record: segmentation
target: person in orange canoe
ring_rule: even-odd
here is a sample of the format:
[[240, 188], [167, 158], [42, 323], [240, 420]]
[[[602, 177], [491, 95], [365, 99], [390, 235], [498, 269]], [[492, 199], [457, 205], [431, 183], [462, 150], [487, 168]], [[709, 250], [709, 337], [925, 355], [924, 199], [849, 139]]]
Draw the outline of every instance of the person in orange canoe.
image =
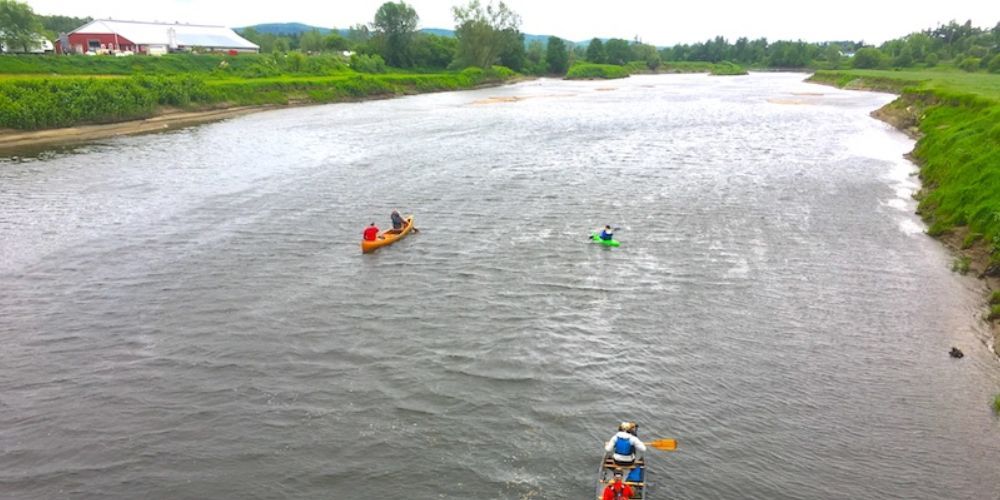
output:
[[623, 482], [623, 474], [621, 470], [616, 470], [613, 474], [613, 481], [605, 488], [602, 496], [602, 500], [627, 500], [632, 498], [633, 492], [630, 486]]
[[[390, 217], [392, 223], [393, 229], [387, 232], [394, 233], [400, 233], [403, 229], [406, 224], [406, 220], [399, 214], [398, 210], [393, 210]], [[418, 233], [419, 231], [415, 226], [411, 229], [414, 233]]]
[[375, 222], [371, 222], [370, 226], [363, 231], [363, 239], [366, 241], [376, 241], [379, 231], [378, 227], [376, 226]]

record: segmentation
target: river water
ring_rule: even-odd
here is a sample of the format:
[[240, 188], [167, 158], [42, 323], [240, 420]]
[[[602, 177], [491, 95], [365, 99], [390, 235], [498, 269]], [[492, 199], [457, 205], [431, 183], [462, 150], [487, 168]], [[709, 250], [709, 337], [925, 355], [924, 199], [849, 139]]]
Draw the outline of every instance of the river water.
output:
[[[810, 85], [798, 74], [760, 74], [744, 77], [644, 76], [611, 82], [532, 81], [499, 88], [273, 111], [163, 134], [119, 138], [0, 164], [0, 497], [22, 499], [480, 498], [591, 499], [602, 445], [620, 420], [636, 420], [643, 438], [678, 438], [678, 452], [650, 452], [651, 498], [1000, 498], [1000, 424], [988, 405], [1000, 388], [1000, 368], [983, 340], [980, 283], [950, 272], [951, 258], [914, 214], [915, 168], [902, 157], [914, 144], [868, 114], [893, 97]], [[360, 230], [373, 220], [384, 227], [393, 208], [415, 214], [420, 233], [368, 256], [359, 252]], [[605, 224], [619, 226], [620, 249], [589, 244], [588, 232]], [[964, 360], [947, 357], [952, 345], [965, 350]]]

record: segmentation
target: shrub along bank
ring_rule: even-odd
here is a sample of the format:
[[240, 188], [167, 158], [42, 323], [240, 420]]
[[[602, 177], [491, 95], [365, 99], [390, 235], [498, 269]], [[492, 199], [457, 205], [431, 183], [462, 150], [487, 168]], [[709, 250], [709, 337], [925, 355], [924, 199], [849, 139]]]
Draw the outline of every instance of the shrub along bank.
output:
[[495, 67], [489, 70], [471, 68], [458, 72], [427, 74], [362, 74], [348, 71], [332, 76], [287, 76], [248, 79], [242, 78], [207, 79], [199, 75], [137, 76], [114, 78], [70, 77], [48, 78], [9, 78], [0, 80], [0, 128], [31, 130], [72, 126], [82, 124], [110, 123], [153, 116], [162, 107], [173, 107], [193, 110], [246, 105], [303, 103], [308, 102], [321, 103], [374, 97], [470, 88], [480, 85], [503, 82], [515, 76], [508, 68]]
[[677, 62], [663, 63], [655, 68], [651, 68], [643, 61], [633, 61], [624, 65], [581, 63], [576, 63], [569, 69], [565, 77], [567, 79], [611, 79], [624, 78], [634, 74], [692, 73], [708, 73], [712, 75], [744, 75], [748, 72], [741, 66], [726, 61], [718, 63], [704, 62]]

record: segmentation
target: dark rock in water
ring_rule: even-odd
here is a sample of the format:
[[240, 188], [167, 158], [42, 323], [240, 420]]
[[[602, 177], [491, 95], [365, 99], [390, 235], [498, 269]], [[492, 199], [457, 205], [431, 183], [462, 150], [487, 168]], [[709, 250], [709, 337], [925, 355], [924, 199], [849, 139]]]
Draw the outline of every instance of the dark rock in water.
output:
[[949, 353], [951, 357], [956, 358], [960, 358], [964, 357], [964, 353], [956, 347], [953, 347]]

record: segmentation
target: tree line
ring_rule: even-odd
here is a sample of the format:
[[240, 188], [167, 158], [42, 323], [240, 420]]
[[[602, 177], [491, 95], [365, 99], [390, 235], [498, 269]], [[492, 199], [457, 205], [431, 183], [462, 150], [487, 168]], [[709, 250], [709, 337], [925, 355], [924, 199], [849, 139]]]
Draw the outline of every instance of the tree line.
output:
[[[618, 38], [603, 40], [596, 37], [586, 44], [569, 43], [555, 36], [525, 44], [525, 35], [520, 31], [521, 17], [503, 2], [471, 0], [466, 4], [453, 7], [454, 37], [418, 32], [419, 15], [412, 6], [403, 1], [383, 3], [375, 12], [371, 23], [353, 25], [344, 32], [337, 30], [324, 34], [316, 30], [290, 35], [265, 34], [249, 27], [241, 35], [259, 45], [263, 53], [285, 53], [297, 51], [312, 54], [350, 51], [355, 54], [352, 62], [369, 67], [438, 70], [499, 65], [527, 74], [563, 74], [576, 62], [617, 65], [644, 66], [653, 72], [669, 62], [728, 62], [758, 68], [875, 68], [930, 67], [946, 61], [968, 71], [987, 70], [1000, 73], [1000, 21], [991, 29], [973, 27], [970, 20], [961, 25], [954, 21], [873, 46], [853, 41], [813, 42], [740, 38], [731, 43], [721, 35], [703, 42], [659, 48], [636, 39], [629, 41]], [[0, 0], [0, 40], [10, 46], [26, 44], [39, 32], [54, 38], [57, 33], [70, 31], [91, 19], [61, 16], [35, 16], [28, 5], [13, 0]]]
[[346, 37], [335, 31], [325, 36], [316, 31], [289, 36], [261, 34], [249, 29], [242, 34], [262, 46], [262, 51], [284, 51], [298, 49], [313, 53], [331, 50], [348, 50], [380, 58], [393, 67], [438, 69], [499, 64], [527, 74], [564, 74], [569, 67], [578, 62], [618, 65], [640, 62], [653, 72], [669, 62], [728, 62], [757, 68], [876, 68], [931, 67], [947, 61], [967, 71], [986, 70], [1000, 73], [1000, 22], [991, 29], [973, 27], [970, 20], [961, 25], [955, 21], [888, 41], [876, 46], [857, 41], [814, 42], [739, 38], [732, 42], [721, 36], [697, 43], [658, 47], [635, 40], [593, 38], [587, 45], [568, 42], [553, 36], [544, 43], [537, 40], [524, 44], [524, 34], [519, 31], [520, 18], [503, 3], [483, 5], [477, 0], [453, 9], [456, 24], [454, 38], [415, 31], [420, 16], [404, 2], [382, 4], [370, 25], [351, 26]]

